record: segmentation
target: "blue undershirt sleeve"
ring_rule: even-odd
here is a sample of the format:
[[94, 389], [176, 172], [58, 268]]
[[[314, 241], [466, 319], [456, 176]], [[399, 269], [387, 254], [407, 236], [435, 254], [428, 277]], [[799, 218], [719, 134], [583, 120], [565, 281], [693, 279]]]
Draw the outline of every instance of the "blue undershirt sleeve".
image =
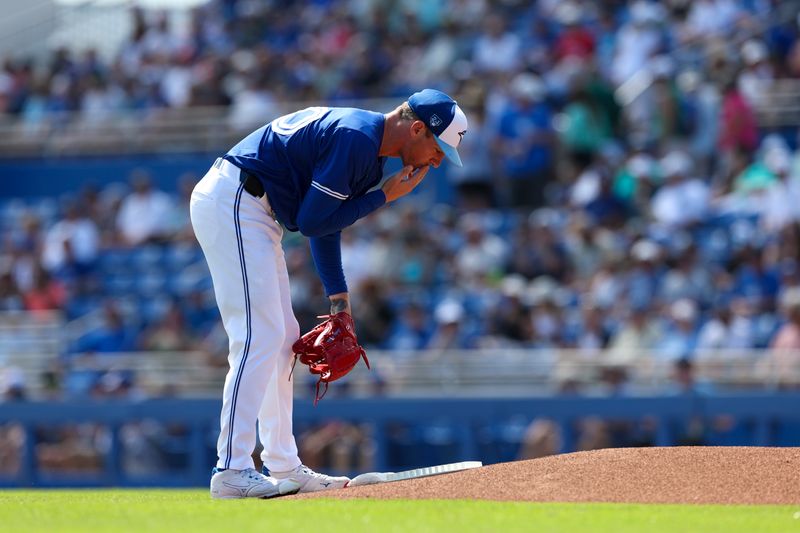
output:
[[341, 232], [337, 232], [326, 236], [313, 237], [309, 240], [313, 259], [319, 276], [325, 289], [326, 296], [348, 292], [341, 261], [341, 251], [340, 240]]

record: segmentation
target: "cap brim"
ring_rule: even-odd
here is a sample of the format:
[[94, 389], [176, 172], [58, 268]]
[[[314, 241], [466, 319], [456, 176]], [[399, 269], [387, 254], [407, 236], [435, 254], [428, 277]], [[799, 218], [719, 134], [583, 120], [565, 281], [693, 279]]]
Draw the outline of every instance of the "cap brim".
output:
[[448, 160], [454, 164], [459, 167], [463, 167], [463, 165], [459, 155], [457, 149], [441, 140], [439, 137], [434, 135], [435, 138], [439, 146], [445, 154]]

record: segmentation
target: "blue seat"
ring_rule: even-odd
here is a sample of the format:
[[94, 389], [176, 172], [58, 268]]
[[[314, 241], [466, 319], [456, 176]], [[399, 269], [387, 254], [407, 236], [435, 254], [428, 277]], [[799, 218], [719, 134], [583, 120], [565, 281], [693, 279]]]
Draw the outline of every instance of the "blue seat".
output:
[[120, 274], [103, 276], [103, 288], [106, 294], [110, 296], [117, 296], [135, 293], [136, 291], [137, 278], [133, 274], [125, 273]]
[[167, 278], [166, 283], [167, 290], [174, 295], [183, 295], [196, 290], [205, 290], [212, 287], [212, 282], [210, 274], [206, 265], [202, 265], [189, 267], [177, 272], [170, 273]]
[[132, 319], [138, 316], [140, 311], [140, 304], [138, 295], [133, 291], [117, 296], [113, 300], [114, 304], [116, 305], [122, 315], [128, 319]]
[[168, 288], [168, 276], [161, 270], [156, 267], [148, 270], [143, 270], [136, 279], [135, 288], [136, 292], [141, 295], [147, 295], [149, 296], [162, 294], [166, 292]]
[[51, 197], [39, 199], [32, 204], [31, 207], [32, 212], [42, 221], [44, 227], [48, 227], [58, 221], [59, 209], [57, 201]]
[[100, 253], [97, 259], [97, 265], [99, 270], [105, 275], [112, 275], [124, 272], [132, 272], [134, 268], [131, 261], [131, 251], [127, 249], [117, 248], [106, 250]]
[[130, 259], [135, 268], [141, 271], [148, 271], [163, 265], [165, 255], [162, 247], [151, 245], [138, 247], [133, 249]]
[[158, 296], [143, 298], [139, 303], [139, 312], [142, 319], [149, 324], [160, 319], [165, 313], [171, 304], [171, 298], [167, 295]]
[[96, 382], [100, 373], [94, 370], [71, 370], [65, 375], [63, 384], [65, 392], [68, 397], [78, 397], [87, 396]]
[[197, 246], [192, 246], [180, 244], [170, 246], [165, 250], [164, 259], [165, 266], [172, 272], [179, 272], [187, 266], [203, 259], [202, 250]]
[[97, 297], [85, 296], [87, 297], [74, 297], [67, 300], [65, 311], [68, 319], [75, 319], [85, 315], [98, 309], [102, 305], [101, 298]]

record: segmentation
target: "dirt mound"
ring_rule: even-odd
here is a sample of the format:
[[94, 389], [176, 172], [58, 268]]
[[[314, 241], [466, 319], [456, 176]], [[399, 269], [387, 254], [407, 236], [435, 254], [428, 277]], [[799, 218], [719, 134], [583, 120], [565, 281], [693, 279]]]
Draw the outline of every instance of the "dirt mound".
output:
[[610, 449], [575, 453], [532, 460], [498, 464], [450, 474], [371, 486], [353, 487], [323, 493], [298, 495], [291, 498], [437, 499], [474, 499], [518, 501], [738, 504], [800, 504], [800, 448], [726, 447], [674, 447], [670, 448], [644, 448]]

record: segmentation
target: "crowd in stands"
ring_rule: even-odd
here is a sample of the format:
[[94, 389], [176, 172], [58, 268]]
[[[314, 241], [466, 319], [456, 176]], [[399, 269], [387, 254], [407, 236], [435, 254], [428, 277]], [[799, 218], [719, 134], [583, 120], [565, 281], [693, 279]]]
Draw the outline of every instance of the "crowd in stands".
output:
[[[800, 354], [800, 159], [797, 128], [771, 129], [757, 121], [776, 79], [800, 78], [799, 2], [768, 0], [562, 1], [410, 0], [315, 0], [310, 2], [217, 0], [193, 9], [187, 29], [176, 29], [168, 13], [133, 8], [130, 34], [118, 51], [58, 49], [44, 62], [13, 56], [0, 59], [0, 113], [16, 118], [33, 131], [76, 119], [89, 125], [133, 117], [141, 121], [161, 110], [227, 105], [230, 125], [245, 130], [272, 118], [284, 102], [339, 104], [374, 98], [402, 99], [421, 87], [434, 86], [457, 96], [471, 123], [461, 147], [464, 168], [444, 167], [444, 175], [456, 193], [451, 204], [430, 205], [421, 194], [377, 212], [343, 233], [343, 256], [360, 340], [369, 349], [394, 349], [394, 357], [416, 358], [417, 351], [478, 348], [569, 349], [612, 363], [599, 378], [608, 395], [626, 395], [625, 365], [646, 359], [671, 362], [675, 373], [666, 394], [704, 394], [712, 388], [694, 375], [693, 363], [713, 354], [734, 358], [772, 347], [778, 375], [796, 375]], [[198, 176], [177, 176], [177, 195], [158, 190], [145, 167], [75, 191], [70, 197], [5, 201], [0, 206], [0, 312], [30, 311], [35, 319], [55, 311], [86, 326], [63, 346], [63, 359], [42, 375], [45, 392], [52, 398], [84, 393], [98, 399], [142, 397], [135, 375], [115, 370], [98, 374], [65, 373], [62, 363], [93, 353], [107, 358], [128, 351], [195, 351], [203, 365], [226, 367], [227, 345], [203, 259], [188, 222], [188, 196]], [[85, 423], [36, 431], [36, 460], [44, 472], [98, 472], [109, 443], [107, 428]], [[123, 469], [134, 476], [187, 466], [187, 429], [137, 421], [122, 427]], [[374, 449], [368, 429], [335, 421], [320, 427], [298, 428], [306, 464], [342, 471], [370, 469]], [[285, 244], [296, 310], [302, 329], [310, 327], [327, 306], [304, 239], [288, 233]], [[486, 441], [501, 461], [558, 453], [563, 436], [554, 421], [539, 419], [518, 424], [517, 435]], [[577, 449], [654, 444], [648, 421], [583, 419], [575, 427]], [[681, 444], [731, 443], [742, 423], [719, 419], [689, 422], [675, 432]], [[390, 434], [392, 460], [402, 465], [403, 446], [416, 450], [446, 443], [441, 428], [397, 428]], [[19, 473], [25, 444], [21, 426], [0, 425], [0, 475]], [[24, 374], [5, 364], [0, 349], [0, 403], [28, 398]], [[562, 394], [580, 392], [580, 385], [565, 379]], [[211, 459], [215, 433], [206, 435]]]
[[[46, 64], [8, 57], [0, 70], [0, 110], [33, 125], [61, 120], [61, 111], [74, 111], [83, 121], [108, 120], [133, 111], [142, 118], [163, 108], [228, 105], [232, 122], [272, 118], [276, 101], [339, 103], [374, 97], [402, 99], [422, 86], [436, 86], [457, 96], [471, 122], [460, 149], [465, 166], [443, 169], [456, 194], [451, 204], [430, 205], [415, 195], [393, 208], [379, 210], [343, 233], [343, 258], [361, 342], [367, 347], [394, 350], [411, 358], [416, 350], [491, 348], [560, 348], [580, 350], [624, 364], [641, 358], [692, 359], [712, 350], [782, 349], [781, 364], [796, 365], [800, 348], [800, 162], [796, 127], [771, 131], [757, 123], [764, 96], [775, 79], [800, 77], [800, 46], [796, 2], [713, 0], [492, 2], [465, 0], [391, 3], [379, 1], [249, 2], [231, 0], [195, 7], [186, 33], [172, 29], [168, 14], [133, 8], [132, 33], [116, 53], [59, 49]], [[65, 354], [197, 350], [206, 364], [225, 366], [227, 342], [213, 301], [213, 292], [188, 221], [188, 196], [198, 176], [180, 176], [177, 195], [158, 190], [145, 170], [136, 169], [125, 183], [113, 180], [78, 190], [67, 199], [6, 201], [1, 212], [0, 310], [62, 311], [69, 321], [101, 308], [98, 326], [65, 346]], [[288, 234], [285, 242], [296, 312], [303, 328], [312, 325], [326, 303], [303, 238]]]

